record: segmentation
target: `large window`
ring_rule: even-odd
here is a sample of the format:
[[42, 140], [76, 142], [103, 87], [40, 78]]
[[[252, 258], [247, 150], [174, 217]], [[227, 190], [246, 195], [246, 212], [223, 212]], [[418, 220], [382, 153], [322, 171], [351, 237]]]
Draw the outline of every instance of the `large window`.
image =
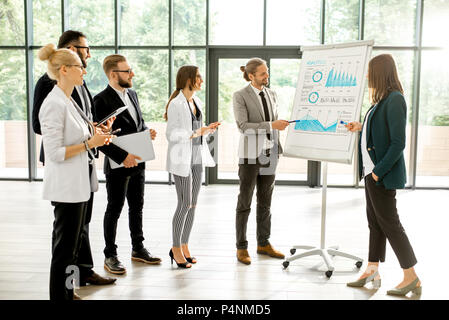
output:
[[416, 182], [418, 186], [449, 186], [449, 94], [448, 90], [449, 84], [449, 64], [447, 60], [447, 52], [441, 51], [424, 51], [422, 55], [422, 67], [421, 71], [423, 75], [421, 79], [420, 108], [420, 117], [418, 134], [417, 171]]
[[221, 0], [210, 0], [210, 40], [213, 45], [263, 45], [263, 31], [264, 18], [264, 0], [229, 0], [225, 1]]
[[359, 0], [330, 0], [326, 2], [325, 11], [326, 15], [325, 22], [325, 43], [338, 43], [350, 41], [354, 41], [358, 39], [359, 21]]
[[[370, 39], [375, 41], [373, 55], [390, 52], [396, 61], [408, 108], [407, 143], [404, 154], [409, 175], [408, 184], [413, 187], [449, 187], [448, 157], [449, 97], [446, 90], [449, 85], [449, 66], [446, 61], [449, 39], [443, 34], [449, 27], [449, 0], [244, 0], [102, 0], [92, 1], [58, 0], [5, 0], [0, 2], [0, 138], [0, 178], [42, 179], [42, 167], [38, 160], [40, 149], [40, 136], [32, 134], [30, 117], [31, 113], [33, 86], [46, 70], [46, 65], [37, 58], [37, 49], [48, 43], [57, 43], [63, 29], [79, 30], [87, 35], [92, 57], [88, 61], [86, 81], [93, 96], [107, 86], [108, 81], [102, 69], [103, 58], [111, 53], [125, 54], [135, 72], [134, 87], [138, 94], [145, 121], [159, 133], [154, 143], [157, 158], [148, 164], [148, 181], [168, 182], [168, 175], [165, 170], [166, 148], [164, 110], [169, 96], [176, 86], [176, 73], [180, 66], [187, 64], [197, 65], [204, 80], [203, 89], [197, 94], [204, 103], [203, 112], [207, 117], [216, 115], [224, 123], [220, 130], [218, 175], [223, 179], [236, 177], [236, 139], [222, 139], [227, 135], [233, 137], [236, 131], [229, 92], [245, 85], [238, 67], [245, 62], [231, 56], [236, 47], [249, 48], [262, 56], [265, 49], [278, 50], [279, 58], [270, 59], [270, 85], [278, 94], [281, 103], [280, 118], [289, 118], [301, 59], [282, 57], [283, 50], [300, 50], [301, 46], [336, 43]], [[278, 175], [279, 180], [304, 181], [310, 173], [311, 167], [297, 159], [281, 158]], [[354, 165], [329, 163], [329, 185], [354, 185], [356, 178]], [[229, 51], [229, 59], [220, 60], [217, 84], [210, 83], [210, 54], [217, 48]], [[209, 105], [211, 90], [219, 87], [217, 105]], [[370, 105], [366, 88], [362, 110], [362, 119]], [[100, 178], [103, 157], [98, 166]], [[280, 139], [286, 139], [283, 131]]]
[[145, 0], [137, 1], [127, 0], [121, 2], [120, 10], [121, 18], [120, 24], [121, 30], [121, 44], [126, 45], [133, 45], [137, 46], [150, 45], [168, 45], [168, 1], [164, 0]]
[[69, 1], [68, 14], [68, 21], [69, 29], [78, 30], [82, 31], [87, 37], [91, 45], [114, 45], [114, 0], [80, 1]]
[[270, 14], [267, 17], [267, 33], [266, 37], [267, 45], [299, 45], [320, 44], [320, 0], [299, 1], [295, 0], [267, 0], [267, 10]]
[[28, 173], [27, 136], [26, 116], [26, 76], [24, 63], [25, 59], [24, 50], [0, 50], [0, 68], [2, 75], [0, 78], [0, 178], [28, 178]]
[[415, 32], [416, 0], [367, 0], [365, 11], [365, 39], [375, 39], [375, 45], [415, 45]]

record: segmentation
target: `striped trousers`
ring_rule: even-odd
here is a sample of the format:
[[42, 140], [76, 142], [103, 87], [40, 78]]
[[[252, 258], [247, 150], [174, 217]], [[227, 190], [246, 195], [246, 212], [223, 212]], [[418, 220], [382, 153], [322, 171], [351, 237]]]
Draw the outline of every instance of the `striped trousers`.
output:
[[192, 229], [197, 201], [202, 181], [202, 165], [193, 165], [189, 176], [185, 177], [173, 175], [177, 193], [178, 201], [177, 206], [172, 223], [173, 247], [179, 247], [183, 244], [187, 244]]

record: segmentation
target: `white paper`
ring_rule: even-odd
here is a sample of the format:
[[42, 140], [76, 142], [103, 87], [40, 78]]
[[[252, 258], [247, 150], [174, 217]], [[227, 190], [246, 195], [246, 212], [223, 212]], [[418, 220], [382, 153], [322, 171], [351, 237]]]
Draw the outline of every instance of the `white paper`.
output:
[[350, 43], [342, 45], [327, 45], [319, 47], [304, 48], [292, 113], [290, 120], [300, 120], [289, 125], [283, 156], [344, 163], [351, 163], [354, 147], [355, 135], [345, 128], [343, 124], [359, 120], [365, 86], [367, 65], [371, 51], [372, 43], [362, 42], [364, 43]]
[[[112, 143], [131, 154], [136, 155], [142, 158], [142, 160], [135, 160], [139, 163], [155, 159], [155, 155], [149, 130], [147, 130], [137, 133], [120, 136], [113, 139]], [[123, 166], [123, 162], [122, 164], [118, 164], [109, 158], [110, 163], [112, 170]]]

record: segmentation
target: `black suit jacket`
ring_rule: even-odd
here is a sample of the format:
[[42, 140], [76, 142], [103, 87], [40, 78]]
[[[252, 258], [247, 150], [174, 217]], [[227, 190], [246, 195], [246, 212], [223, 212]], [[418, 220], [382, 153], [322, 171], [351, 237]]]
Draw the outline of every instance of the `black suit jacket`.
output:
[[[46, 72], [38, 81], [35, 86], [33, 104], [32, 119], [32, 123], [33, 129], [36, 134], [42, 135], [40, 123], [39, 118], [39, 113], [41, 106], [43, 102], [47, 96], [52, 90], [55, 85], [56, 85], [56, 81], [49, 78]], [[81, 108], [82, 106], [81, 99], [76, 89], [74, 89], [72, 93], [72, 97]], [[85, 82], [84, 81], [83, 85], [87, 92], [92, 108], [91, 112], [94, 114], [94, 106], [92, 97], [89, 91]], [[39, 160], [44, 164], [44, 155], [43, 144], [41, 143], [40, 157]]]
[[[134, 107], [136, 109], [138, 121], [136, 126], [136, 124], [128, 110], [126, 110], [117, 116], [112, 126], [112, 130], [121, 129], [117, 136], [125, 135], [144, 131], [149, 129], [144, 122], [137, 95], [134, 90], [128, 89], [128, 94], [133, 104], [130, 108]], [[108, 85], [105, 89], [94, 97], [94, 121], [100, 121], [114, 111], [125, 105], [121, 98], [113, 88]], [[136, 171], [145, 169], [145, 162], [139, 163], [138, 167], [128, 168], [123, 168], [111, 169], [109, 159], [110, 158], [115, 162], [120, 164], [124, 161], [128, 154], [128, 152], [113, 144], [109, 144], [101, 147], [98, 149], [106, 155], [104, 163], [104, 173], [108, 174], [112, 172], [125, 175], [133, 175]]]

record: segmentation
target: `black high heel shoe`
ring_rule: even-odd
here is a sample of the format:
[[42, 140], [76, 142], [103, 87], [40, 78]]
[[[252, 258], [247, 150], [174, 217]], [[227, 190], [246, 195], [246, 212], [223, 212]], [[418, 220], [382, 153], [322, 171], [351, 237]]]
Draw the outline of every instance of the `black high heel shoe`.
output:
[[192, 264], [196, 264], [197, 262], [196, 258], [194, 257], [185, 257], [185, 258], [187, 261], [188, 262]]
[[178, 263], [174, 257], [172, 250], [171, 248], [169, 254], [169, 255], [171, 259], [171, 264], [173, 264], [173, 260], [175, 261], [178, 267], [183, 268], [191, 268], [191, 264], [188, 262], [182, 263]]

